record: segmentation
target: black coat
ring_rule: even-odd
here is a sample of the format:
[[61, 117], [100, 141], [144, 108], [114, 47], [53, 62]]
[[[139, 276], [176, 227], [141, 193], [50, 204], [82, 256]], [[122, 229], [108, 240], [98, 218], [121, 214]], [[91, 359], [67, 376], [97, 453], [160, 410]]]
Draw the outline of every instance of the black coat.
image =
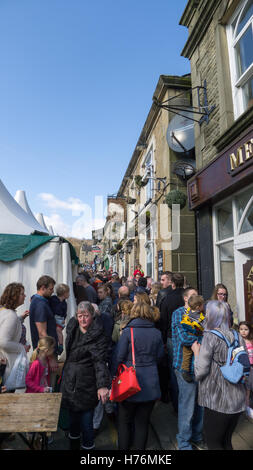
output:
[[171, 286], [166, 287], [168, 288], [161, 289], [158, 293], [156, 302], [156, 306], [160, 309], [163, 301], [166, 297], [168, 294], [172, 292], [172, 290]]
[[183, 296], [184, 288], [177, 288], [171, 291], [165, 298], [162, 303], [160, 311], [161, 312], [160, 321], [160, 330], [165, 344], [167, 341], [167, 337], [172, 337], [171, 325], [172, 315], [175, 310], [180, 307], [184, 305], [184, 301]]
[[85, 334], [81, 334], [78, 341], [75, 341], [80, 330], [78, 322], [74, 317], [68, 323], [66, 331], [67, 335], [66, 340], [66, 361], [64, 367], [61, 391], [63, 395], [62, 398], [62, 406], [73, 411], [84, 411], [95, 408], [98, 402], [97, 393], [98, 389], [104, 387], [110, 387], [111, 381], [109, 370], [106, 364], [108, 343], [101, 321], [95, 318]]

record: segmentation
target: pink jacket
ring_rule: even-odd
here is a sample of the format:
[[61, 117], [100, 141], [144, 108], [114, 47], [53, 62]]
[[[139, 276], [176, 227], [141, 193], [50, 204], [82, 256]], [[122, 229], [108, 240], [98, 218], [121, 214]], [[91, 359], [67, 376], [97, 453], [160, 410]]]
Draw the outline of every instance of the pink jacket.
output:
[[[26, 376], [26, 393], [43, 393], [44, 391], [44, 387], [40, 385], [41, 379], [43, 375], [45, 368], [40, 362], [37, 358], [31, 365], [28, 372]], [[50, 375], [49, 362], [48, 365], [48, 374], [47, 378], [48, 386], [50, 385]]]

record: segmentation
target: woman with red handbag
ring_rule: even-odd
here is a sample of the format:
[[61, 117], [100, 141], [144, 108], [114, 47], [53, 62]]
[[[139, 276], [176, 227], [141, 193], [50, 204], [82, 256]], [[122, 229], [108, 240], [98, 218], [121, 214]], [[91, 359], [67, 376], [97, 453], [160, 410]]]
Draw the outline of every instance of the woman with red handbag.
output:
[[132, 431], [132, 424], [134, 424], [134, 437], [133, 448], [140, 450], [145, 450], [148, 433], [149, 419], [156, 400], [160, 398], [161, 394], [158, 375], [157, 364], [164, 357], [164, 349], [160, 331], [156, 329], [154, 324], [158, 319], [159, 315], [159, 310], [144, 303], [138, 303], [133, 306], [130, 316], [130, 321], [123, 331], [118, 343], [117, 362], [118, 365], [122, 364], [130, 369], [134, 358], [137, 380], [139, 385], [140, 391], [120, 402], [118, 406], [118, 446], [120, 450], [129, 450]]

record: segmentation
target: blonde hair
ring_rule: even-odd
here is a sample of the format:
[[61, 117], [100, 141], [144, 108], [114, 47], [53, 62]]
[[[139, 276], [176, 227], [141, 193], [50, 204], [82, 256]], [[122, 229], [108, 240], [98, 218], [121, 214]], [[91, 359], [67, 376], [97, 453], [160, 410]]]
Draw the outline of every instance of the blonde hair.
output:
[[204, 298], [201, 296], [197, 295], [193, 295], [188, 299], [188, 303], [189, 307], [194, 311], [198, 309], [197, 308], [201, 307], [204, 303]]
[[55, 347], [55, 339], [52, 337], [48, 336], [40, 339], [39, 339], [37, 348], [34, 350], [32, 355], [30, 359], [30, 363], [34, 362], [38, 357], [40, 351], [44, 351], [49, 350]]
[[61, 297], [61, 296], [70, 291], [70, 289], [68, 285], [61, 283], [62, 284], [58, 284], [55, 289], [57, 296]]
[[162, 287], [160, 282], [153, 282], [151, 286], [151, 291], [149, 296], [152, 305], [155, 305], [157, 298], [158, 294]]
[[143, 302], [139, 302], [135, 304], [134, 304], [131, 310], [130, 318], [132, 319], [139, 318], [146, 319], [151, 321], [154, 322], [158, 321], [160, 317], [160, 313], [158, 308], [156, 307], [152, 307], [149, 305]]
[[135, 293], [135, 297], [137, 298], [137, 303], [144, 303], [148, 305], [151, 305], [151, 302], [149, 297], [147, 293], [143, 292], [137, 292], [139, 293]]
[[122, 314], [126, 315], [130, 315], [132, 307], [133, 307], [133, 303], [129, 300], [124, 300], [120, 301], [120, 309]]
[[153, 282], [151, 286], [151, 291], [150, 295], [157, 295], [160, 290], [161, 290], [162, 286], [160, 282]]

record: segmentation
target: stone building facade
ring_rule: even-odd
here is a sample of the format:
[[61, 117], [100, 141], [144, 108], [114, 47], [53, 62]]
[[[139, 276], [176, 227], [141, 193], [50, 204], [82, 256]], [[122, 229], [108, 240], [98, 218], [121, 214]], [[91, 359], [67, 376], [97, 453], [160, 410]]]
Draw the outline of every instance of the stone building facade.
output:
[[[205, 298], [210, 298], [214, 284], [221, 282], [227, 286], [229, 294], [228, 300], [239, 320], [246, 318], [252, 321], [253, 284], [253, 121], [253, 2], [249, 0], [189, 0], [183, 13], [180, 24], [188, 28], [189, 35], [181, 55], [190, 59], [193, 96], [193, 105], [206, 111], [206, 119], [199, 123], [195, 123], [195, 148], [197, 173], [188, 181], [189, 206], [196, 213], [197, 227], [197, 260], [199, 289]], [[206, 97], [204, 86], [206, 82]]]
[[[109, 198], [110, 204], [125, 204], [121, 219], [117, 227], [115, 216], [109, 216], [104, 229], [104, 237], [102, 241], [107, 251], [107, 258], [111, 254], [110, 265], [122, 275], [128, 276], [133, 274], [136, 264], [141, 264], [145, 274], [157, 280], [162, 272], [166, 270], [182, 272], [190, 284], [197, 285], [196, 265], [195, 214], [189, 211], [187, 203], [180, 209], [172, 211], [166, 202], [166, 195], [170, 194], [172, 190], [178, 190], [186, 199], [187, 189], [186, 179], [182, 178], [175, 174], [174, 169], [176, 163], [186, 161], [188, 165], [189, 156], [182, 152], [180, 154], [169, 147], [167, 139], [168, 127], [176, 113], [159, 106], [169, 100], [175, 106], [189, 106], [191, 83], [190, 76], [179, 77], [162, 75], [159, 79], [153, 97], [153, 102], [117, 194], [113, 201]], [[108, 234], [111, 230], [113, 225], [120, 233], [108, 242]]]

